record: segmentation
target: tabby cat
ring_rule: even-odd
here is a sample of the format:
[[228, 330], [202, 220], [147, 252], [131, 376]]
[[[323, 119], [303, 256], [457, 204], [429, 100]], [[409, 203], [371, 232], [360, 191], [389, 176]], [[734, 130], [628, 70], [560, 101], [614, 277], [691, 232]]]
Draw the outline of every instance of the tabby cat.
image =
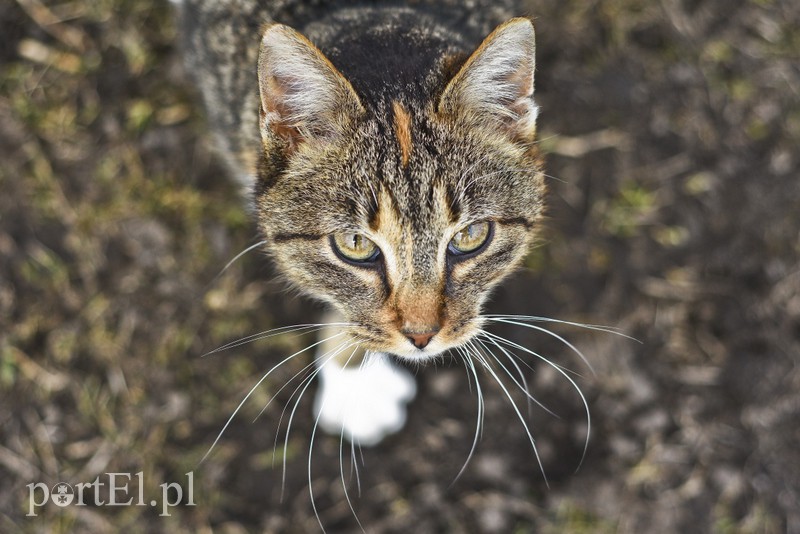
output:
[[391, 363], [392, 357], [419, 362], [452, 350], [481, 363], [480, 344], [503, 348], [481, 328], [492, 319], [480, 313], [490, 291], [520, 263], [535, 236], [543, 208], [544, 177], [535, 139], [538, 108], [534, 101], [535, 31], [529, 18], [515, 18], [509, 2], [420, 0], [407, 2], [296, 0], [184, 0], [181, 4], [181, 23], [188, 68], [203, 98], [219, 152], [248, 193], [265, 248], [286, 280], [304, 293], [328, 304], [330, 311], [314, 347], [320, 384], [316, 401], [317, 421], [324, 429], [365, 445], [373, 444], [403, 426], [406, 404], [416, 392], [411, 374]]

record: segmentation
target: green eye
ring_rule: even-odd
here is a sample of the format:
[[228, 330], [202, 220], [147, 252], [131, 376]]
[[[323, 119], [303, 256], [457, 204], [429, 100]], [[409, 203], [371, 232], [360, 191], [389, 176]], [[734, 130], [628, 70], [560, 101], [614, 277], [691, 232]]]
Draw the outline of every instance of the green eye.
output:
[[331, 238], [334, 249], [341, 257], [352, 262], [365, 263], [374, 261], [380, 253], [380, 250], [375, 243], [366, 237], [360, 234], [352, 232], [335, 233]]
[[474, 223], [464, 228], [457, 232], [448, 245], [448, 250], [455, 255], [462, 255], [474, 252], [481, 248], [490, 239], [492, 227], [489, 222], [484, 221]]

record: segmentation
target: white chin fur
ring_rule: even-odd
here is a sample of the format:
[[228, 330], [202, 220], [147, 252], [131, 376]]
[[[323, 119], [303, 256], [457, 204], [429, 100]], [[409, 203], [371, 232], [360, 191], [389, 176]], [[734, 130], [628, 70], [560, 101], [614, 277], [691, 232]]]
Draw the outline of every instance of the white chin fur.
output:
[[412, 375], [407, 371], [393, 364], [384, 353], [369, 353], [361, 367], [342, 368], [331, 362], [320, 369], [320, 386], [315, 399], [315, 411], [321, 428], [333, 435], [342, 435], [350, 441], [366, 446], [375, 445], [387, 436], [400, 430], [406, 422], [407, 405], [416, 395], [416, 384]]

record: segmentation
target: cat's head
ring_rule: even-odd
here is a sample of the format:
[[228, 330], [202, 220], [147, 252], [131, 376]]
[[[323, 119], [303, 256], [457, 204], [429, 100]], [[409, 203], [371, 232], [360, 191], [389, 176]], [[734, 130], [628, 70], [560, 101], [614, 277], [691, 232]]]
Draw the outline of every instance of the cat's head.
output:
[[532, 98], [535, 66], [533, 25], [526, 19], [514, 19], [498, 27], [460, 66], [443, 68], [426, 99], [399, 97], [367, 104], [328, 59], [304, 37], [286, 26], [274, 25], [264, 30], [259, 59], [260, 121], [263, 149], [256, 192], [256, 208], [261, 231], [280, 270], [297, 288], [334, 306], [353, 326], [350, 331], [364, 348], [416, 359], [434, 355], [469, 341], [481, 326], [480, 311], [492, 288], [518, 265], [528, 249], [542, 213], [544, 186], [539, 156], [534, 143], [537, 108]]

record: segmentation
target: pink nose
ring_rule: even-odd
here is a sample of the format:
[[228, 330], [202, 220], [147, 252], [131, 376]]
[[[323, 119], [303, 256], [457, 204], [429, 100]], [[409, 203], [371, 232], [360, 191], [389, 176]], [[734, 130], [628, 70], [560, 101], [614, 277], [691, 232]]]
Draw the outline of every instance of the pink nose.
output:
[[411, 332], [403, 332], [406, 336], [412, 343], [416, 348], [421, 349], [425, 348], [438, 331], [438, 329], [436, 330], [421, 333]]

